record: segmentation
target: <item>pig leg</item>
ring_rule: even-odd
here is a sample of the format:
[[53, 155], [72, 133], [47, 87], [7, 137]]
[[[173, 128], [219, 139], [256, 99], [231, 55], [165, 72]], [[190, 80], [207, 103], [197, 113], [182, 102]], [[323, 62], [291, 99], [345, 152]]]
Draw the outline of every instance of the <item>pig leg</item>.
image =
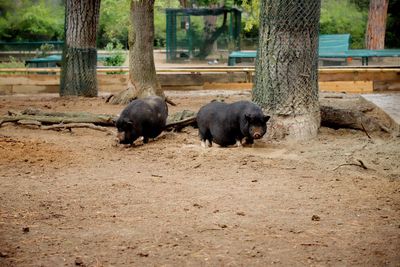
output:
[[212, 145], [212, 138], [210, 133], [209, 130], [207, 130], [205, 131], [200, 129], [199, 132], [200, 137], [201, 141], [201, 146], [205, 148], [207, 147], [211, 147]]
[[243, 147], [242, 140], [237, 140], [236, 143], [237, 147]]

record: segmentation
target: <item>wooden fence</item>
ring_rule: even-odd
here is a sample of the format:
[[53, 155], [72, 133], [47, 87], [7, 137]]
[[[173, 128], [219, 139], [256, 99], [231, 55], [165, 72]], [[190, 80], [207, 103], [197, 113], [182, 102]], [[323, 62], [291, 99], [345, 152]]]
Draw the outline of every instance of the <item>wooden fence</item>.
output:
[[[164, 90], [226, 89], [227, 90], [250, 90], [253, 86], [252, 82], [254, 77], [254, 68], [230, 67], [199, 67], [195, 68], [157, 69], [157, 76]], [[319, 87], [321, 91], [326, 91], [356, 93], [365, 93], [379, 91], [396, 90], [400, 90], [400, 68], [321, 68], [319, 71]], [[0, 95], [12, 94], [58, 93], [60, 84], [60, 68], [11, 68], [9, 69], [0, 69]], [[100, 92], [107, 92], [114, 93], [126, 88], [127, 80], [127, 74], [128, 69], [124, 67], [118, 68], [100, 68], [97, 70], [99, 89]]]

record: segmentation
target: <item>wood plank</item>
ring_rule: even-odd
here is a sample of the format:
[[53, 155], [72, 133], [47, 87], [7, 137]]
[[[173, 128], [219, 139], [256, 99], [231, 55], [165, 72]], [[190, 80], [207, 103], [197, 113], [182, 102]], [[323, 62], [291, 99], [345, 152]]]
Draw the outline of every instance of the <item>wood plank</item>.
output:
[[29, 75], [21, 74], [9, 74], [7, 75], [0, 75], [0, 85], [59, 85], [60, 83], [60, 76], [58, 75], [53, 75], [27, 74]]
[[319, 91], [337, 92], [358, 93], [372, 93], [373, 91], [373, 82], [371, 81], [337, 81], [333, 82], [319, 82]]
[[[320, 72], [320, 86], [321, 90], [353, 92], [351, 93], [370, 92], [373, 90], [400, 90], [400, 69], [392, 69], [378, 70], [359, 73], [359, 70], [347, 70], [340, 74], [341, 69], [328, 69]], [[225, 73], [221, 72], [217, 73], [204, 72], [194, 73], [159, 73], [157, 75], [162, 86], [165, 90], [180, 89], [178, 90], [209, 89], [217, 89], [250, 90], [253, 85], [249, 82], [252, 78], [247, 77], [248, 72], [239, 72]], [[59, 74], [48, 75], [31, 73], [29, 74], [0, 74], [0, 94], [25, 93], [58, 92], [60, 78]], [[126, 88], [128, 74], [111, 74], [107, 75], [101, 72], [98, 77], [99, 90], [103, 92], [117, 92]]]

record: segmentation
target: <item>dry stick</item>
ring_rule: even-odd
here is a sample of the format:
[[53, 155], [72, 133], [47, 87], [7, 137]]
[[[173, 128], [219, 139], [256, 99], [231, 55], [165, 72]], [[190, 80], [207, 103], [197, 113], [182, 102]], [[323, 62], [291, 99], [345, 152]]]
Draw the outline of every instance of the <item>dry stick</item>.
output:
[[167, 97], [165, 97], [165, 102], [173, 106], [174, 106], [178, 105], [172, 101], [172, 100]]
[[371, 137], [365, 128], [362, 122], [360, 123], [361, 125], [363, 130], [369, 139], [373, 139]]
[[352, 166], [356, 166], [360, 167], [364, 169], [368, 169], [365, 165], [361, 160], [356, 160], [361, 164], [352, 163], [348, 163], [342, 164], [338, 166], [331, 171], [333, 171], [339, 168], [339, 167], [351, 165]]
[[100, 131], [109, 133], [110, 134], [115, 134], [113, 131], [105, 127], [99, 126], [97, 126], [91, 123], [69, 123], [65, 124], [61, 123], [61, 124], [52, 125], [48, 126], [41, 126], [40, 128], [44, 130], [53, 130], [64, 129], [79, 128], [87, 128]]
[[365, 164], [364, 164], [362, 160], [358, 159], [357, 160], [360, 164], [363, 169], [368, 169]]
[[196, 118], [197, 117], [193, 116], [188, 118], [175, 122], [168, 123], [165, 127], [166, 130], [175, 129], [179, 130], [185, 127], [196, 123]]
[[106, 103], [107, 103], [112, 99], [110, 98], [114, 97], [114, 94], [110, 94], [107, 98], [105, 102]]

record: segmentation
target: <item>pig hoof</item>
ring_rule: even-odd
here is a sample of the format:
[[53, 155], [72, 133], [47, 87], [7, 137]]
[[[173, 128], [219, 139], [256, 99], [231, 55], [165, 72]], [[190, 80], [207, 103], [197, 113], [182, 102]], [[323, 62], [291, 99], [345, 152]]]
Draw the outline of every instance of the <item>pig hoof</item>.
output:
[[211, 147], [212, 145], [212, 143], [208, 140], [206, 140], [205, 143], [207, 147]]
[[201, 141], [201, 147], [206, 148], [206, 144], [205, 141]]
[[203, 140], [201, 141], [201, 145], [203, 148], [207, 148], [212, 146], [212, 143], [208, 140]]

